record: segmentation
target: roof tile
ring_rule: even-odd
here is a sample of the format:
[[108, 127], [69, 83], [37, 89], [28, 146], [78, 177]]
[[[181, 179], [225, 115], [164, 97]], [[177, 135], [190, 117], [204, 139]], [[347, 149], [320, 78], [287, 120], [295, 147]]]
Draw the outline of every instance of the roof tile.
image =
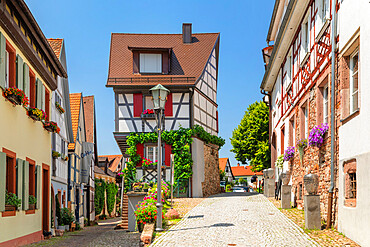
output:
[[71, 94], [70, 95], [70, 103], [71, 113], [72, 125], [74, 141], [73, 143], [69, 143], [68, 148], [70, 150], [74, 150], [75, 146], [76, 138], [78, 129], [80, 109], [81, 103], [82, 93], [73, 93]]
[[46, 40], [49, 42], [49, 43], [54, 52], [58, 59], [60, 59], [61, 48], [63, 43], [63, 39], [58, 38], [56, 39], [50, 39], [52, 38]]

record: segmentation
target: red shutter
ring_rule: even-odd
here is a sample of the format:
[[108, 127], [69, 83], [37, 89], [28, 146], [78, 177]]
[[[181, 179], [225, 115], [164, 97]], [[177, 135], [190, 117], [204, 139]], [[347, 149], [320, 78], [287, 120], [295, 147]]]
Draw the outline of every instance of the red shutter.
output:
[[165, 164], [166, 166], [170, 166], [171, 153], [172, 149], [171, 151], [171, 145], [167, 144], [165, 144]]
[[[144, 145], [140, 143], [136, 145], [137, 150], [137, 154], [142, 158], [144, 157]], [[136, 163], [137, 166], [141, 166], [141, 162], [140, 161], [137, 165]]]
[[172, 95], [171, 93], [167, 96], [167, 100], [165, 106], [165, 110], [164, 112], [166, 117], [171, 116], [173, 116], [173, 108]]
[[133, 95], [134, 111], [134, 117], [140, 117], [142, 112], [143, 112], [143, 98], [142, 94], [135, 94]]

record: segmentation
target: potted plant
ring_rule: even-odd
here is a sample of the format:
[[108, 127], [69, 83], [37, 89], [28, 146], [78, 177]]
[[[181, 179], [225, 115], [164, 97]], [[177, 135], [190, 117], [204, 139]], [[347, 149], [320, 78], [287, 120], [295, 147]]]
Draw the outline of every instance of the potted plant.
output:
[[324, 123], [320, 125], [316, 125], [310, 132], [308, 140], [309, 140], [309, 144], [310, 146], [314, 146], [320, 148], [323, 143], [324, 139], [325, 138], [323, 138], [325, 134], [329, 129], [329, 127], [327, 123]]
[[74, 216], [72, 212], [69, 208], [63, 208], [61, 213], [62, 213], [63, 222], [65, 226], [65, 228], [68, 232], [70, 227], [70, 226], [74, 221], [75, 220]]
[[60, 129], [56, 123], [52, 121], [46, 121], [43, 123], [44, 129], [45, 129], [50, 132], [59, 133], [60, 131]]
[[55, 102], [56, 107], [58, 111], [59, 111], [62, 115], [65, 111], [64, 107], [63, 109], [59, 102]]
[[156, 219], [157, 211], [155, 204], [149, 203], [149, 204], [144, 201], [144, 205], [143, 205], [136, 210], [135, 213], [136, 221], [139, 232], [142, 232], [145, 224], [150, 223], [154, 223]]
[[287, 148], [284, 153], [284, 161], [291, 161], [289, 160], [293, 159], [295, 151], [295, 147], [294, 146], [291, 146], [287, 147]]
[[145, 109], [141, 115], [141, 118], [153, 119], [155, 118], [155, 114], [153, 109], [146, 109], [146, 111]]
[[149, 159], [145, 158], [143, 158], [142, 161], [142, 167], [145, 168], [156, 168], [158, 160], [157, 162], [157, 160], [154, 162]]
[[22, 200], [19, 198], [18, 198], [16, 194], [9, 192], [6, 193], [5, 204], [5, 211], [14, 211], [18, 209], [21, 205]]
[[52, 151], [52, 157], [55, 159], [59, 158], [60, 156], [61, 158], [61, 153], [60, 153], [56, 151]]
[[37, 200], [35, 196], [31, 195], [29, 195], [29, 210], [34, 210], [36, 207]]
[[299, 153], [300, 161], [303, 166], [303, 162], [304, 150], [307, 146], [307, 139], [302, 139], [298, 141], [297, 145]]
[[14, 87], [10, 88], [8, 88], [4, 90], [3, 94], [9, 101], [15, 105], [21, 105], [25, 107], [27, 107], [29, 103], [29, 99], [28, 98], [22, 90]]
[[29, 107], [27, 111], [27, 115], [34, 120], [37, 121], [45, 120], [46, 118], [46, 114], [43, 110], [33, 107]]

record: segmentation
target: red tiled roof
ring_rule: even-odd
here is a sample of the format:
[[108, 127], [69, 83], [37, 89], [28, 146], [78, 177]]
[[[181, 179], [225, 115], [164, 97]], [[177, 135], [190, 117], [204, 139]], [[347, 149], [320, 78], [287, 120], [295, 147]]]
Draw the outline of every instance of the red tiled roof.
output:
[[117, 172], [117, 169], [122, 157], [122, 155], [99, 155], [98, 158], [99, 160], [103, 160], [108, 159], [109, 165], [108, 169], [112, 171], [113, 172]]
[[80, 115], [79, 117], [80, 112], [80, 108], [81, 104], [82, 93], [73, 93], [71, 94], [70, 95], [70, 104], [71, 112], [72, 126], [74, 141], [73, 143], [69, 143], [68, 148], [70, 150], [74, 150], [75, 146], [75, 143], [78, 129], [79, 121]]
[[227, 164], [228, 158], [219, 158], [219, 169], [223, 171], [225, 171], [226, 166]]
[[52, 38], [46, 40], [49, 42], [49, 43], [51, 47], [58, 59], [60, 58], [60, 55], [63, 42], [63, 39], [58, 38], [56, 39], [50, 39]]
[[263, 175], [263, 173], [261, 172], [254, 172], [251, 170], [251, 166], [240, 166], [240, 164], [239, 164], [236, 166], [231, 167], [232, 172], [234, 176], [253, 176], [254, 174], [259, 175]]
[[[196, 80], [200, 76], [209, 58], [219, 36], [219, 33], [204, 33], [192, 34], [192, 38], [193, 42], [185, 44], [182, 40], [182, 34], [139, 34], [113, 33], [111, 37], [111, 45], [109, 65], [109, 71], [108, 78], [150, 78], [150, 75], [133, 74], [133, 53], [129, 48], [133, 47], [140, 48], [154, 48], [158, 49], [160, 48], [171, 49], [170, 71], [168, 75], [152, 75], [152, 77], [159, 77], [163, 78], [174, 77], [194, 77]], [[114, 83], [107, 82], [107, 85], [114, 85]], [[161, 82], [162, 84], [166, 84], [166, 82]]]
[[83, 103], [84, 111], [85, 125], [86, 137], [86, 141], [91, 143], [95, 143], [94, 132], [94, 114], [94, 96], [87, 96], [83, 97]]

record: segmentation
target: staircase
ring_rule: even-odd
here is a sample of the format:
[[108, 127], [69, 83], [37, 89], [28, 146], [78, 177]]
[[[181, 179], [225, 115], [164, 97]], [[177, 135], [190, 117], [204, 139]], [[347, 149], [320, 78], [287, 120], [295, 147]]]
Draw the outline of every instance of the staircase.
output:
[[116, 229], [121, 229], [128, 230], [128, 198], [127, 194], [125, 194], [123, 195], [122, 212], [122, 222], [118, 224], [115, 228]]

